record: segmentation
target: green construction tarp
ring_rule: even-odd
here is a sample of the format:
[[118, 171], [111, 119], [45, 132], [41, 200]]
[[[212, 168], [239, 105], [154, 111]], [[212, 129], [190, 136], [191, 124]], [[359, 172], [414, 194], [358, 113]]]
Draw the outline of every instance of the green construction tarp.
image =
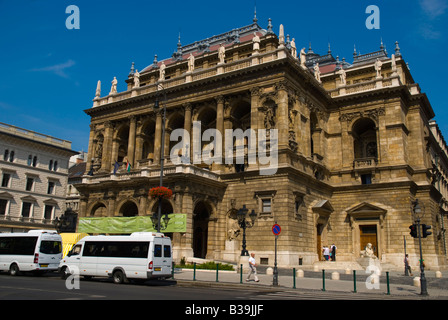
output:
[[[101, 234], [105, 233], [110, 234], [129, 234], [135, 232], [157, 232], [153, 226], [150, 216], [135, 216], [133, 217], [79, 217], [78, 232], [82, 233], [97, 234]], [[167, 215], [170, 219], [167, 228], [160, 231], [165, 233], [178, 232], [186, 232], [186, 214], [173, 214], [175, 213]]]

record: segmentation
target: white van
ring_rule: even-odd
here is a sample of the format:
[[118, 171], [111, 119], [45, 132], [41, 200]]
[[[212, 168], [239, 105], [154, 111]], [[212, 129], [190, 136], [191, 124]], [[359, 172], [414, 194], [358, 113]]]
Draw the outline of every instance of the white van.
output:
[[66, 257], [62, 259], [59, 266], [59, 270], [63, 278], [67, 278], [71, 274], [76, 274], [79, 270], [79, 275], [86, 277], [112, 277], [114, 283], [122, 283], [128, 279], [137, 279], [170, 278], [172, 275], [172, 262], [171, 239], [160, 233], [137, 232], [130, 235], [118, 236], [86, 236], [76, 243]]
[[10, 275], [18, 275], [21, 271], [26, 272], [31, 271], [36, 272], [45, 272], [58, 270], [59, 263], [62, 258], [62, 237], [53, 230], [31, 230], [26, 233], [0, 233], [0, 271], [9, 271]]

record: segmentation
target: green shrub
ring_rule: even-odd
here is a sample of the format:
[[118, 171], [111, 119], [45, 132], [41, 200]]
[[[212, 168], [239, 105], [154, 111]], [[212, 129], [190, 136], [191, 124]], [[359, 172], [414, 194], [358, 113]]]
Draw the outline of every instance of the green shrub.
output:
[[[234, 271], [234, 269], [233, 265], [219, 263], [213, 262], [205, 262], [207, 263], [200, 264], [196, 264], [196, 269], [212, 270], [216, 270], [218, 264], [218, 270], [223, 270]], [[184, 260], [179, 264], [174, 267], [179, 268], [192, 269], [194, 268], [194, 264], [186, 264]]]

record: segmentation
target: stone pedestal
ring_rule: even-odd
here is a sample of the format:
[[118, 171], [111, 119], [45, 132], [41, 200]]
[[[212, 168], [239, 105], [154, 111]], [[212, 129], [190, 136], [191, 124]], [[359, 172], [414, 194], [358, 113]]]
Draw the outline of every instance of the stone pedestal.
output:
[[238, 261], [238, 256], [240, 255], [240, 251], [238, 249], [238, 242], [236, 241], [225, 240], [225, 249], [222, 253], [222, 259], [225, 261]]

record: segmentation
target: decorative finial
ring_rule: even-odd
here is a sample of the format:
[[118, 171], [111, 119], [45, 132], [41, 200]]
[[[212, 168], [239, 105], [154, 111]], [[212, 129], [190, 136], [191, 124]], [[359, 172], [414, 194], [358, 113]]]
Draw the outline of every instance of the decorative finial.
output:
[[356, 49], [356, 45], [354, 45], [354, 48], [353, 57], [356, 57], [357, 53]]
[[257, 23], [258, 20], [256, 14], [256, 2], [255, 0], [254, 12], [254, 16], [253, 20], [254, 24]]
[[331, 47], [329, 42], [328, 45], [328, 50], [327, 54], [330, 55], [331, 55]]
[[158, 67], [157, 54], [156, 54], [153, 61], [153, 67], [157, 68]]
[[396, 41], [395, 44], [395, 55], [396, 57], [401, 56], [399, 45], [398, 41]]
[[382, 37], [381, 36], [380, 46], [380, 50], [383, 50], [384, 48]]
[[274, 32], [273, 33], [272, 19], [270, 18], [269, 17], [268, 22], [267, 33], [269, 34], [273, 34]]
[[129, 75], [133, 75], [135, 71], [134, 64], [134, 62], [132, 62], [132, 63]]

